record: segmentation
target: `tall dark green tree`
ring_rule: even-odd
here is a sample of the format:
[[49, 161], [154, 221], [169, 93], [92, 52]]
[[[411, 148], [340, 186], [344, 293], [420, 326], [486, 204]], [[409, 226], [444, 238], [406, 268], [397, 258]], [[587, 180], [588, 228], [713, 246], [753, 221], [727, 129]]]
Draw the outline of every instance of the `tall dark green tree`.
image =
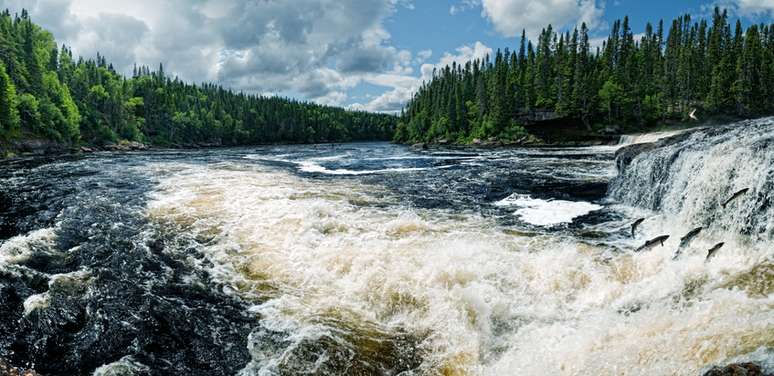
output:
[[[398, 141], [432, 141], [436, 134], [445, 135], [450, 131], [462, 142], [493, 137], [511, 141], [523, 136], [522, 123], [536, 121], [545, 114], [577, 126], [580, 131], [591, 132], [619, 128], [635, 131], [645, 131], [665, 121], [687, 121], [689, 112], [696, 108], [702, 117], [717, 115], [747, 117], [774, 114], [774, 26], [751, 25], [746, 28], [737, 20], [732, 33], [727, 11], [716, 8], [710, 21], [683, 15], [673, 20], [666, 34], [663, 20], [654, 28], [649, 22], [642, 36], [636, 39], [627, 17], [613, 23], [608, 37], [597, 51], [591, 51], [588, 29], [585, 24], [569, 32], [557, 32], [549, 24], [539, 35], [536, 49], [523, 31], [518, 53], [497, 51], [493, 64], [487, 59], [455, 68], [452, 72], [442, 70], [423, 86], [408, 104], [400, 122], [406, 127], [394, 137]], [[458, 125], [462, 117], [471, 126], [466, 129]], [[433, 132], [429, 133], [422, 130], [428, 124], [433, 124]], [[427, 104], [438, 103], [439, 98], [447, 98], [443, 106]], [[457, 103], [464, 103], [465, 117]]]

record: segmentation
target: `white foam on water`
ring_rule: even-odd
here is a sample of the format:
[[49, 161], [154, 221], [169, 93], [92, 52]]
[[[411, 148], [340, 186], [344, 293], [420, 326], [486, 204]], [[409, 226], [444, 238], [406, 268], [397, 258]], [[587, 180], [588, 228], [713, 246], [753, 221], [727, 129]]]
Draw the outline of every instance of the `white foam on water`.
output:
[[[242, 297], [260, 302], [252, 310], [261, 316], [264, 327], [291, 334], [287, 339], [292, 345], [363, 328], [414, 334], [425, 357], [420, 371], [427, 373], [489, 375], [511, 374], [532, 375], [643, 375], [650, 374], [695, 375], [704, 367], [752, 352], [774, 342], [774, 297], [759, 285], [760, 274], [771, 270], [772, 261], [764, 250], [772, 244], [760, 244], [757, 249], [731, 239], [721, 253], [706, 263], [704, 249], [713, 239], [699, 238], [678, 261], [671, 261], [677, 238], [646, 253], [611, 252], [608, 248], [548, 235], [518, 236], [508, 235], [491, 219], [477, 215], [408, 208], [375, 187], [365, 187], [353, 181], [316, 181], [265, 168], [227, 168], [184, 164], [158, 169], [174, 172], [162, 179], [148, 209], [151, 219], [177, 225], [193, 236], [204, 233], [215, 240], [201, 250], [215, 265], [211, 273]], [[243, 374], [269, 372], [286, 358], [259, 348], [252, 350], [255, 369]], [[662, 228], [645, 227], [645, 238]], [[320, 322], [339, 323], [335, 330]], [[379, 208], [368, 203], [388, 203]]]
[[332, 169], [329, 169], [316, 162], [320, 159], [314, 159], [298, 162], [300, 171], [310, 173], [320, 173], [330, 175], [367, 175], [389, 173], [397, 173], [421, 171], [435, 169], [453, 167], [451, 166], [425, 167], [407, 168], [392, 168], [369, 170]]
[[604, 207], [587, 202], [581, 202], [558, 200], [545, 200], [532, 198], [528, 195], [514, 194], [494, 204], [498, 206], [513, 206], [521, 208], [514, 212], [522, 221], [539, 226], [548, 226], [571, 222], [576, 218], [583, 216]]
[[52, 252], [54, 248], [56, 237], [55, 228], [43, 228], [26, 234], [13, 237], [0, 244], [0, 264], [16, 264], [21, 263], [29, 259], [34, 252]]
[[147, 374], [150, 370], [148, 367], [141, 363], [131, 356], [125, 356], [118, 361], [100, 366], [94, 371], [93, 376], [130, 376]]
[[50, 303], [50, 296], [48, 292], [43, 293], [31, 295], [23, 302], [24, 314], [26, 316], [38, 309], [44, 309], [49, 307]]
[[[309, 173], [318, 173], [322, 174], [343, 176], [348, 175], [354, 176], [363, 175], [369, 175], [389, 173], [401, 173], [453, 167], [452, 165], [445, 166], [423, 167], [405, 167], [365, 170], [337, 169], [330, 169], [323, 166], [320, 162], [328, 162], [341, 160], [352, 155], [350, 154], [345, 154], [327, 157], [318, 157], [302, 160], [295, 160], [291, 159], [292, 155], [288, 154], [274, 156], [255, 154], [250, 154], [243, 157], [247, 159], [261, 161], [291, 163], [298, 166], [299, 171]], [[424, 157], [416, 157], [409, 156], [405, 157], [371, 158], [364, 160], [421, 159]], [[443, 159], [441, 158], [427, 158], [430, 159]]]

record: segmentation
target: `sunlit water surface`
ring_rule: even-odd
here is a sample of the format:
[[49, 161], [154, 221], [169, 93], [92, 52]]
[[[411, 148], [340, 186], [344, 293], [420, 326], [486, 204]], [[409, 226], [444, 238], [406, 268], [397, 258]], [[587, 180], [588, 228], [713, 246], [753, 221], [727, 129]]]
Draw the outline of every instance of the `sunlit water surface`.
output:
[[[85, 308], [74, 338], [32, 322], [8, 341], [0, 341], [0, 356], [22, 361], [33, 359], [46, 371], [50, 354], [14, 344], [26, 332], [89, 348], [83, 336], [128, 335], [127, 345], [71, 367], [103, 366], [99, 373], [122, 367], [133, 371], [195, 369], [188, 358], [175, 357], [144, 343], [133, 347], [131, 338], [157, 334], [139, 323], [160, 319], [149, 312], [156, 301], [169, 303], [165, 316], [187, 315], [203, 328], [197, 347], [209, 343], [217, 370], [245, 375], [309, 373], [313, 374], [572, 375], [693, 375], [710, 366], [738, 359], [771, 360], [774, 343], [774, 313], [771, 221], [755, 221], [753, 234], [723, 223], [743, 222], [738, 216], [762, 215], [736, 208], [715, 209], [697, 201], [712, 201], [704, 190], [713, 189], [723, 198], [739, 184], [755, 184], [756, 193], [733, 204], [761, 209], [761, 200], [771, 200], [772, 169], [755, 173], [734, 166], [729, 151], [716, 151], [730, 160], [711, 176], [690, 176], [680, 188], [699, 192], [679, 199], [662, 186], [658, 204], [638, 202], [653, 182], [636, 173], [647, 160], [635, 160], [630, 168], [636, 176], [616, 178], [615, 146], [566, 149], [522, 149], [500, 150], [445, 149], [417, 151], [400, 145], [370, 144], [296, 146], [134, 154], [99, 154], [48, 163], [20, 161], [2, 168], [3, 200], [7, 203], [0, 246], [0, 282], [9, 285], [38, 276], [43, 287], [32, 287], [15, 314], [31, 322], [63, 303], [61, 280], [78, 286], [79, 301], [65, 304]], [[707, 228], [674, 260], [680, 237], [699, 224]], [[106, 320], [122, 320], [135, 329], [97, 328], [89, 316], [98, 314]], [[673, 235], [663, 246], [634, 253], [644, 241], [661, 234]], [[683, 150], [675, 174], [697, 162]], [[727, 245], [707, 262], [706, 250], [722, 240]], [[632, 220], [647, 218], [632, 238]], [[133, 256], [118, 263], [113, 252], [130, 252]], [[112, 297], [109, 287], [134, 286]], [[119, 315], [116, 299], [129, 301]], [[146, 296], [136, 306], [129, 294]], [[760, 125], [764, 141], [772, 127]], [[183, 329], [163, 335], [189, 335]]]

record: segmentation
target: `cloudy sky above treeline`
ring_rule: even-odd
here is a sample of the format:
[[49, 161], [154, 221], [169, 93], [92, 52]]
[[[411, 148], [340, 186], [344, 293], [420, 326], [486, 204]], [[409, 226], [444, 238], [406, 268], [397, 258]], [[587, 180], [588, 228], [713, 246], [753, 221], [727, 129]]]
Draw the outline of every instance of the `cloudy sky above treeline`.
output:
[[120, 71], [130, 74], [134, 64], [156, 67], [163, 62], [166, 71], [190, 82], [216, 82], [234, 90], [267, 95], [279, 95], [326, 104], [383, 112], [397, 112], [422, 82], [431, 76], [433, 68], [485, 56], [497, 48], [518, 49], [518, 37], [523, 29], [533, 38], [548, 23], [565, 30], [586, 21], [598, 43], [606, 35], [613, 20], [629, 14], [635, 34], [643, 29], [647, 21], [669, 20], [683, 13], [690, 13], [696, 17], [708, 16], [715, 5], [720, 5], [745, 22], [771, 22], [774, 17], [774, 0], [673, 1], [669, 0], [541, 0], [204, 0], [0, 0], [0, 7], [16, 12], [27, 8], [34, 21], [51, 31], [59, 42], [71, 46], [75, 53], [89, 58], [101, 53]]

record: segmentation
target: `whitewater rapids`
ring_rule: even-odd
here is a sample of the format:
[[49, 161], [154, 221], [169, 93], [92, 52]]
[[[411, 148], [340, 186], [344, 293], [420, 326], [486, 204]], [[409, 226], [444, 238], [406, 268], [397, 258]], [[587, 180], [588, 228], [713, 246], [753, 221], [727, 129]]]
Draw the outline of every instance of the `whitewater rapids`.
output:
[[[446, 374], [695, 374], [707, 366], [774, 345], [774, 302], [771, 295], [771, 242], [729, 245], [715, 261], [706, 263], [700, 250], [711, 247], [712, 238], [696, 242], [695, 251], [673, 263], [674, 242], [648, 253], [612, 252], [609, 247], [552, 235], [515, 236], [492, 220], [476, 214], [462, 214], [451, 211], [413, 209], [390, 203], [383, 208], [384, 200], [398, 200], [352, 181], [318, 183], [266, 168], [214, 167], [174, 166], [183, 172], [164, 180], [149, 210], [155, 218], [185, 224], [190, 231], [218, 236], [218, 242], [206, 251], [225, 270], [222, 277], [241, 287], [242, 294], [256, 294], [267, 301], [253, 307], [269, 329], [294, 332], [292, 339], [298, 343], [328, 336], [346, 342], [346, 338], [381, 336], [380, 332], [409, 333], [417, 342], [417, 348], [423, 355], [422, 372]], [[252, 370], [270, 371], [286, 363], [285, 353], [254, 352]], [[715, 175], [686, 189], [699, 195], [718, 184]], [[656, 217], [646, 233], [658, 234], [670, 225], [667, 218]], [[681, 224], [678, 229], [689, 230], [689, 224]], [[357, 343], [346, 343], [357, 351]]]
[[[710, 367], [734, 361], [757, 361], [774, 372], [774, 234], [772, 201], [774, 121], [765, 119], [719, 131], [700, 131], [662, 140], [653, 148], [630, 156], [629, 163], [616, 172], [615, 147], [561, 150], [416, 153], [395, 145], [364, 145], [347, 151], [283, 149], [283, 156], [273, 151], [235, 150], [226, 157], [214, 153], [192, 159], [182, 156], [151, 158], [134, 167], [152, 182], [139, 212], [149, 228], [170, 238], [165, 252], [193, 270], [204, 270], [212, 280], [203, 280], [194, 273], [181, 279], [188, 284], [213, 286], [214, 292], [245, 303], [244, 313], [256, 320], [244, 341], [228, 345], [248, 349], [250, 359], [236, 368], [241, 376], [306, 372], [314, 374], [544, 375], [696, 375]], [[34, 249], [54, 247], [56, 227], [11, 238], [0, 245], [0, 264], [19, 264]], [[674, 261], [680, 237], [699, 225], [707, 229]], [[665, 245], [646, 252], [632, 251], [645, 241], [662, 234], [672, 235]], [[141, 354], [127, 353], [115, 367], [146, 369]], [[57, 301], [32, 294], [24, 309], [44, 311]], [[748, 186], [752, 192], [722, 210], [717, 207], [731, 193]], [[638, 217], [647, 218], [634, 240], [629, 235], [629, 224]], [[720, 241], [727, 242], [716, 257], [706, 262], [706, 250]], [[522, 164], [517, 176], [501, 176]]]

